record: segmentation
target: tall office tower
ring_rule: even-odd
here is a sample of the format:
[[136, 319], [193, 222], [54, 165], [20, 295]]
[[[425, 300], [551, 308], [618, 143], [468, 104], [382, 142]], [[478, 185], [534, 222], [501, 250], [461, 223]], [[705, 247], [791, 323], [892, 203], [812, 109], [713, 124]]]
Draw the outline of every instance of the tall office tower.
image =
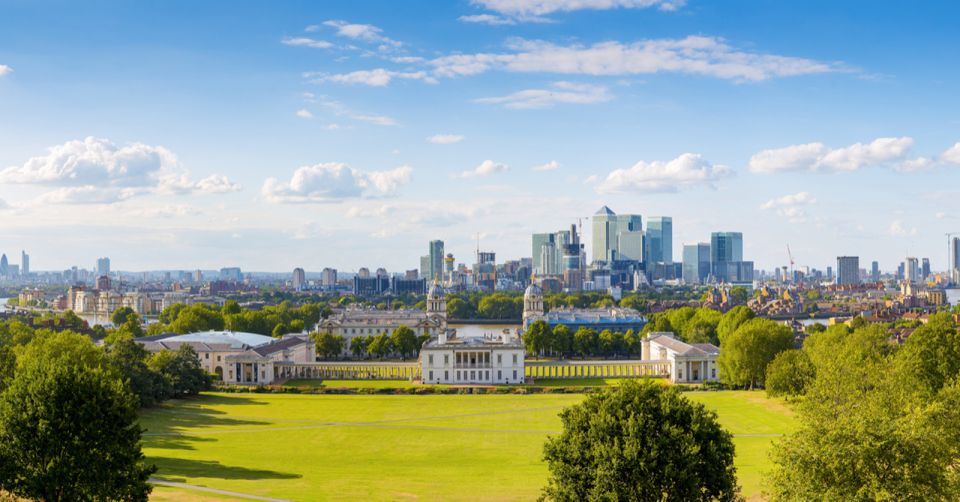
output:
[[903, 263], [904, 271], [904, 280], [912, 284], [920, 283], [920, 268], [918, 259], [914, 257], [906, 257]]
[[298, 268], [293, 269], [292, 280], [292, 288], [296, 291], [300, 291], [304, 289], [306, 285], [305, 272], [303, 268]]
[[337, 284], [337, 270], [328, 267], [323, 269], [321, 273], [321, 286], [327, 288], [334, 288]]
[[703, 282], [710, 275], [711, 256], [709, 243], [696, 243], [698, 244], [683, 245], [682, 277], [685, 283], [690, 284], [698, 284]]
[[554, 244], [555, 234], [549, 233], [536, 233], [532, 235], [532, 252], [533, 272], [539, 274], [545, 274], [544, 267], [541, 259], [544, 245], [549, 244]]
[[624, 232], [620, 232], [617, 237], [618, 245], [618, 259], [625, 260], [644, 261], [643, 255], [646, 238], [643, 231], [628, 231]]
[[29, 256], [23, 249], [21, 252], [21, 273], [25, 276], [29, 275], [30, 271], [30, 267]]
[[368, 268], [366, 267], [361, 267], [358, 271], [357, 276], [361, 278], [362, 279], [370, 278], [370, 272]]
[[474, 274], [475, 284], [482, 289], [488, 291], [493, 291], [496, 287], [496, 264], [494, 252], [484, 252], [477, 250], [477, 262], [474, 266]]
[[642, 231], [642, 220], [640, 215], [616, 215], [608, 206], [604, 206], [592, 217], [593, 249], [593, 261], [611, 261], [615, 259], [620, 259], [618, 245], [618, 235], [623, 232]]
[[432, 273], [431, 266], [430, 255], [425, 255], [420, 257], [420, 277], [430, 282], [433, 275]]
[[7, 257], [4, 252], [0, 258], [0, 277], [7, 278], [9, 271], [9, 266]]
[[832, 266], [828, 266], [826, 270], [826, 275], [827, 280], [832, 280], [833, 278], [833, 268]]
[[880, 274], [879, 265], [877, 261], [872, 261], [871, 268], [871, 281], [875, 283], [880, 281]]
[[672, 217], [650, 217], [647, 222], [646, 239], [648, 253], [646, 259], [647, 263], [673, 263], [672, 232]]
[[434, 240], [429, 242], [430, 270], [430, 276], [427, 280], [442, 280], [443, 260], [445, 255], [444, 252], [444, 242], [441, 240]]
[[570, 230], [561, 230], [554, 233], [554, 246], [556, 251], [555, 256], [555, 260], [553, 266], [557, 274], [561, 274], [563, 270], [563, 263], [564, 249], [570, 244], [572, 237]]
[[444, 276], [445, 282], [453, 282], [453, 274], [455, 266], [455, 256], [451, 253], [447, 253], [444, 259]]
[[949, 271], [952, 282], [960, 282], [960, 237], [953, 237], [950, 242], [950, 256]]
[[855, 285], [860, 283], [859, 270], [859, 257], [855, 256], [839, 256], [837, 259], [837, 276], [836, 285]]
[[219, 279], [225, 281], [238, 282], [242, 282], [242, 270], [238, 267], [225, 267], [220, 269], [219, 275]]
[[920, 276], [923, 281], [927, 281], [931, 274], [930, 262], [929, 258], [922, 258], [921, 263], [921, 271]]
[[735, 262], [743, 261], [743, 238], [741, 232], [713, 232], [711, 235], [711, 263]]
[[102, 257], [97, 259], [97, 275], [108, 275], [110, 272], [110, 259], [107, 257]]
[[557, 267], [558, 259], [557, 247], [555, 243], [551, 241], [541, 244], [539, 258], [540, 266], [538, 270], [541, 275], [557, 275], [559, 272]]
[[389, 277], [389, 275], [386, 269], [382, 267], [378, 267], [380, 268], [377, 268], [376, 273], [375, 272], [376, 277]]

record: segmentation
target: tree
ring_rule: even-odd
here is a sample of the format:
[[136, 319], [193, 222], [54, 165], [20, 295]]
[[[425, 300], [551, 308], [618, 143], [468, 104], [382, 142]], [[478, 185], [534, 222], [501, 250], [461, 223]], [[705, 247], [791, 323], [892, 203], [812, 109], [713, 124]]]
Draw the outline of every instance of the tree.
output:
[[147, 364], [149, 353], [141, 344], [129, 339], [122, 339], [108, 346], [107, 359], [123, 380], [127, 382], [130, 389], [137, 398], [140, 407], [149, 407], [166, 398], [163, 394], [164, 384], [159, 374], [151, 371]]
[[552, 339], [553, 343], [550, 350], [565, 356], [571, 353], [573, 349], [573, 335], [568, 326], [561, 324], [552, 329]]
[[221, 311], [224, 315], [237, 314], [241, 313], [241, 308], [236, 300], [227, 300], [222, 307]]
[[598, 336], [596, 331], [585, 327], [580, 327], [574, 334], [574, 351], [582, 356], [587, 357], [596, 354], [598, 349]]
[[331, 334], [330, 332], [323, 332], [319, 334], [315, 333], [311, 335], [315, 343], [317, 352], [321, 357], [328, 359], [335, 359], [342, 353], [345, 343], [344, 337]]
[[402, 359], [408, 355], [413, 354], [418, 350], [416, 333], [407, 326], [401, 325], [394, 330], [391, 336], [390, 341], [395, 350], [400, 353]]
[[365, 336], [360, 335], [352, 338], [350, 342], [350, 346], [351, 352], [355, 358], [360, 358], [364, 357], [368, 354], [368, 350], [369, 338]]
[[910, 379], [916, 390], [931, 395], [935, 394], [949, 382], [960, 376], [960, 335], [951, 315], [947, 313], [939, 313], [930, 317], [928, 322], [915, 330], [903, 345], [898, 356], [898, 366], [901, 374]]
[[381, 359], [393, 352], [392, 342], [389, 336], [384, 333], [372, 337], [369, 341], [367, 350], [370, 355]]
[[544, 320], [539, 320], [532, 323], [522, 337], [525, 349], [530, 354], [534, 356], [542, 355], [548, 337], [547, 333], [551, 328]]
[[196, 351], [190, 345], [182, 344], [176, 352], [170, 351], [163, 351], [155, 353], [151, 356], [147, 363], [151, 370], [159, 374], [163, 383], [163, 396], [168, 397], [181, 397], [195, 395], [209, 388], [211, 383], [211, 378], [201, 367]]
[[806, 388], [815, 377], [815, 368], [807, 353], [801, 350], [791, 349], [779, 353], [769, 364], [766, 371], [765, 386], [767, 394], [772, 397], [781, 396], [793, 397], [803, 395]]
[[722, 344], [724, 337], [732, 333], [744, 323], [755, 317], [754, 311], [744, 306], [736, 306], [723, 315], [718, 325], [717, 329], [718, 341]]
[[715, 413], [682, 397], [677, 389], [648, 382], [628, 381], [618, 389], [590, 395], [580, 404], [567, 408], [560, 413], [564, 431], [558, 436], [549, 438], [544, 447], [544, 456], [550, 472], [550, 479], [544, 491], [545, 498], [560, 501], [603, 500], [737, 500], [739, 495], [734, 466], [734, 448], [731, 435], [718, 424]]
[[16, 376], [0, 398], [0, 488], [18, 496], [45, 501], [114, 500], [146, 501], [152, 487], [147, 481], [156, 468], [145, 464], [140, 445], [142, 431], [138, 424], [136, 399], [105, 361], [102, 352], [83, 336], [64, 332], [37, 339], [28, 346], [17, 362]]
[[730, 289], [729, 293], [729, 297], [733, 300], [733, 302], [741, 305], [746, 303], [750, 296], [750, 294], [746, 287], [740, 286], [735, 286]]
[[753, 319], [743, 324], [734, 332], [721, 340], [720, 354], [717, 360], [721, 373], [721, 380], [730, 385], [753, 388], [764, 385], [767, 366], [779, 352], [789, 349], [793, 346], [793, 333], [789, 328], [766, 319]]
[[135, 312], [132, 308], [128, 306], [124, 306], [116, 309], [112, 314], [110, 318], [112, 323], [116, 326], [119, 326], [127, 322], [128, 316], [136, 316]]
[[450, 319], [471, 319], [475, 314], [471, 304], [458, 297], [452, 297], [447, 303], [447, 317]]

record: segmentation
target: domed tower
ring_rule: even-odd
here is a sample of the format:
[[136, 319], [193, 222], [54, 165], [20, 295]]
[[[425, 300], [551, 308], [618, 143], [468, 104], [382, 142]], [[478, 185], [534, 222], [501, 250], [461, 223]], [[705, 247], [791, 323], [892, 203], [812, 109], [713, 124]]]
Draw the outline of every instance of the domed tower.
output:
[[542, 289], [533, 282], [526, 289], [524, 295], [523, 324], [526, 329], [532, 321], [544, 314], [544, 301]]
[[446, 319], [446, 302], [444, 289], [440, 286], [439, 282], [435, 280], [428, 291], [426, 302], [427, 304], [427, 312], [428, 316], [438, 315]]

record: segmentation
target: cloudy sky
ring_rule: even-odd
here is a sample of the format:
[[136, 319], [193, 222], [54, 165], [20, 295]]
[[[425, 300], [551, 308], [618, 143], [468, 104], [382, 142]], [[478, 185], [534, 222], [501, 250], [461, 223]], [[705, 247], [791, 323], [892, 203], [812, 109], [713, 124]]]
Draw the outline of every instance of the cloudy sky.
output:
[[530, 255], [530, 232], [563, 229], [607, 205], [619, 213], [674, 217], [675, 258], [680, 259], [680, 244], [708, 240], [710, 231], [743, 231], [746, 257], [764, 269], [785, 264], [788, 243], [799, 265], [825, 268], [840, 254], [855, 254], [890, 271], [904, 255], [930, 256], [936, 269], [945, 265], [945, 232], [960, 231], [960, 66], [956, 25], [960, 3], [940, 2], [911, 6], [870, 2], [807, 2], [671, 0], [466, 0], [445, 2], [352, 0], [341, 2], [0, 2], [0, 251], [15, 255], [27, 248], [35, 270], [92, 265], [97, 256], [111, 256], [115, 268], [125, 270], [235, 266], [260, 271], [384, 266], [393, 271], [417, 267], [430, 239], [443, 239], [458, 259], [470, 262], [477, 238], [501, 260]]

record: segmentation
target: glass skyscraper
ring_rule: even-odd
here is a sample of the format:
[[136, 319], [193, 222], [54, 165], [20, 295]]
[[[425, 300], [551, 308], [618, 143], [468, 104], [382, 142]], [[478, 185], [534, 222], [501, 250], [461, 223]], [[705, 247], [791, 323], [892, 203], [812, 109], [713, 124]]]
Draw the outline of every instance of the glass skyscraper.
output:
[[646, 257], [645, 261], [648, 263], [673, 263], [672, 235], [672, 217], [650, 217], [648, 220], [646, 234]]

